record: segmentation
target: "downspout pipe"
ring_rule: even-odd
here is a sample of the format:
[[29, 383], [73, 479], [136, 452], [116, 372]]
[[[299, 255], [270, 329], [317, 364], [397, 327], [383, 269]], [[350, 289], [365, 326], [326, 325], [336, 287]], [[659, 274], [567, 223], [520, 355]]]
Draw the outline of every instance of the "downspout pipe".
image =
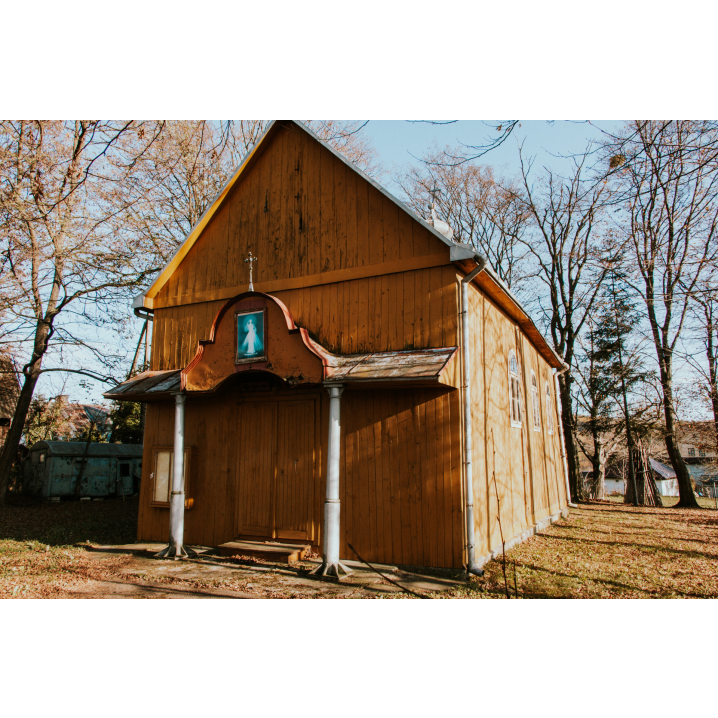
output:
[[486, 268], [488, 261], [486, 257], [479, 253], [474, 253], [473, 259], [476, 263], [476, 267], [461, 280], [461, 345], [463, 384], [464, 453], [466, 506], [466, 530], [467, 572], [479, 576], [483, 575], [484, 571], [476, 562], [475, 545], [473, 470], [472, 456], [473, 444], [471, 408], [471, 371], [472, 363], [469, 350], [469, 310], [468, 285]]
[[571, 508], [577, 508], [577, 505], [571, 502], [571, 495], [569, 479], [568, 465], [566, 451], [565, 438], [563, 429], [562, 412], [562, 402], [558, 377], [566, 372], [570, 369], [569, 365], [564, 363], [563, 368], [554, 372], [555, 384], [554, 389], [556, 398], [557, 416], [557, 422], [560, 435], [560, 443], [567, 494], [567, 505]]

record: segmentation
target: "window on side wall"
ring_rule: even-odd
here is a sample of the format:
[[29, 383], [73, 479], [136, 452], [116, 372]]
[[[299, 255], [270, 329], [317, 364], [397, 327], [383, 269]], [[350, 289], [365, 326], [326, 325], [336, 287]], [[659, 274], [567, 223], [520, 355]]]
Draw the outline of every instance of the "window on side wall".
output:
[[539, 392], [537, 380], [535, 374], [532, 369], [531, 376], [531, 388], [532, 398], [533, 420], [533, 427], [535, 431], [540, 431], [541, 425], [540, 411]]
[[[173, 468], [174, 451], [172, 447], [156, 447], [154, 453], [153, 470], [150, 477], [152, 490], [150, 505], [168, 508], [170, 504]], [[189, 498], [189, 485], [190, 449], [186, 447], [184, 466], [185, 509], [191, 508], [194, 500]]]
[[522, 425], [522, 415], [520, 385], [519, 370], [517, 359], [513, 349], [509, 354], [509, 380], [510, 410], [511, 426], [520, 428]]
[[548, 433], [552, 435], [554, 430], [553, 413], [552, 399], [550, 383], [546, 382], [545, 387], [546, 408], [547, 424]]

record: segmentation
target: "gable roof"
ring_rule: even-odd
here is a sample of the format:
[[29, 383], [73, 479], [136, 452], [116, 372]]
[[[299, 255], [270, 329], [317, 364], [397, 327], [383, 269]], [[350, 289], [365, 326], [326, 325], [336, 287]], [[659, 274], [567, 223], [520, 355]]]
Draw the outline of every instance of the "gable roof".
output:
[[256, 162], [263, 149], [284, 126], [289, 125], [295, 126], [319, 143], [338, 159], [396, 205], [433, 234], [438, 239], [449, 247], [458, 246], [455, 242], [449, 240], [424, 219], [395, 197], [342, 154], [324, 141], [302, 122], [294, 120], [273, 120], [268, 125], [264, 132], [214, 200], [209, 206], [147, 290], [136, 298], [133, 307], [138, 308], [144, 307], [144, 299], [153, 299], [167, 282], [198, 239], [232, 189]]
[[[431, 224], [394, 196], [338, 151], [325, 142], [302, 122], [294, 120], [273, 120], [216, 197], [206, 210], [147, 290], [133, 300], [133, 309], [153, 311], [153, 301], [192, 248], [240, 178], [248, 172], [258, 159], [263, 148], [267, 146], [282, 128], [289, 125], [298, 128], [320, 144], [336, 158], [357, 174], [450, 249], [450, 261], [458, 264], [468, 273], [480, 260], [480, 255], [471, 246], [448, 239]], [[518, 300], [498, 276], [487, 262], [484, 270], [472, 281], [516, 321], [551, 366], [559, 368], [564, 366], [563, 361], [542, 335]]]

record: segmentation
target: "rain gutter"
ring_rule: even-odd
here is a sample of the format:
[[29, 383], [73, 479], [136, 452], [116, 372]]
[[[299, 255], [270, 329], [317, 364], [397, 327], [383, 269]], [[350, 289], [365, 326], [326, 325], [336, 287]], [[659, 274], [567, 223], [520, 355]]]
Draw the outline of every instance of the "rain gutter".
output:
[[[471, 367], [472, 363], [469, 348], [469, 311], [468, 286], [476, 276], [486, 269], [488, 261], [485, 256], [477, 252], [472, 252], [471, 259], [476, 262], [476, 267], [461, 280], [461, 347], [463, 380], [462, 385], [463, 392], [464, 454], [466, 506], [466, 534], [467, 572], [479, 576], [483, 575], [484, 571], [476, 562], [475, 547], [473, 468], [472, 456], [473, 450], [473, 441], [471, 407]], [[454, 258], [454, 248], [452, 248], [452, 261]]]

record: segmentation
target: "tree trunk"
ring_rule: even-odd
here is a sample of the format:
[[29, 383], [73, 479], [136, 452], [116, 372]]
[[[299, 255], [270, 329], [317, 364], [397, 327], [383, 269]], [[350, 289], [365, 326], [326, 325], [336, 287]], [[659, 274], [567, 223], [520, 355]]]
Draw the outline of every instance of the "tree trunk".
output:
[[595, 498], [602, 501], [605, 497], [605, 481], [606, 459], [606, 453], [603, 445], [599, 445], [598, 468], [598, 474], [596, 474], [594, 468], [594, 478], [596, 487]]
[[562, 408], [561, 422], [562, 420], [569, 479], [569, 484], [572, 502], [586, 501], [586, 493], [580, 471], [580, 462], [573, 418], [570, 390], [570, 379], [565, 373], [559, 376]]
[[714, 345], [714, 327], [712, 310], [705, 309], [707, 337], [706, 346], [706, 355], [708, 360], [711, 403], [714, 417], [714, 437], [717, 454], [718, 456], [718, 357], [716, 357]]
[[24, 426], [39, 376], [39, 360], [34, 372], [26, 375], [21, 389], [11, 425], [4, 444], [0, 453], [0, 506], [4, 505], [8, 482], [12, 468], [22, 436]]
[[676, 438], [676, 419], [673, 401], [672, 380], [672, 368], [670, 360], [664, 357], [659, 363], [661, 384], [664, 398], [664, 413], [666, 424], [666, 434], [665, 439], [667, 451], [673, 468], [676, 473], [679, 487], [679, 501], [674, 507], [687, 508], [700, 508], [693, 490], [689, 472], [680, 452]]
[[[41, 373], [41, 366], [51, 332], [51, 323], [44, 319], [39, 321], [36, 329], [33, 354], [30, 361], [23, 369], [24, 380], [14, 413], [12, 423], [4, 445], [0, 454], [0, 506], [4, 505], [6, 492], [11, 471], [22, 437], [22, 433], [38, 379]], [[54, 285], [51, 296], [51, 302], [56, 296], [56, 288]]]

